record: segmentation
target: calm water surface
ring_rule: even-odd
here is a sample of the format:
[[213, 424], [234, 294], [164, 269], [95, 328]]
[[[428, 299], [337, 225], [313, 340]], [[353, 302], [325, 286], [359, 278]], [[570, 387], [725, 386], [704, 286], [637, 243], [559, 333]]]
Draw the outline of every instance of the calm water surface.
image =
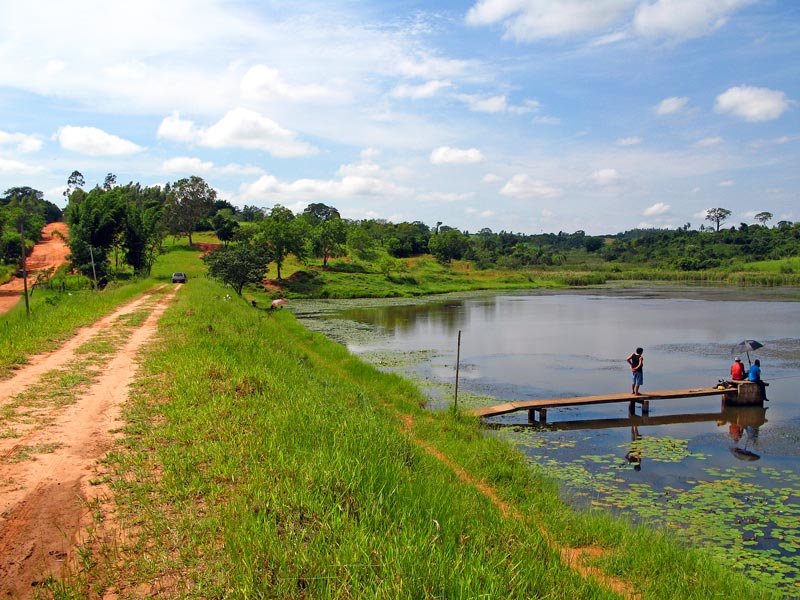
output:
[[625, 403], [548, 410], [547, 426], [529, 425], [525, 411], [487, 420], [487, 430], [516, 444], [533, 462], [562, 479], [565, 498], [577, 505], [607, 508], [637, 520], [658, 521], [685, 532], [685, 537], [718, 553], [720, 557], [792, 597], [798, 593], [800, 521], [800, 303], [776, 300], [765, 291], [763, 300], [741, 299], [732, 291], [642, 290], [630, 293], [499, 294], [430, 301], [423, 303], [343, 309], [338, 316], [362, 329], [366, 324], [381, 335], [349, 339], [350, 350], [419, 380], [429, 392], [433, 410], [452, 403], [457, 331], [462, 330], [459, 397], [468, 408], [513, 399], [565, 397], [630, 391], [630, 374], [624, 358], [638, 346], [645, 347], [645, 381], [642, 391], [709, 386], [728, 376], [732, 345], [745, 338], [760, 340], [765, 346], [750, 358], [760, 358], [770, 400], [762, 407], [724, 408], [719, 397], [651, 401], [649, 417], [630, 417]]

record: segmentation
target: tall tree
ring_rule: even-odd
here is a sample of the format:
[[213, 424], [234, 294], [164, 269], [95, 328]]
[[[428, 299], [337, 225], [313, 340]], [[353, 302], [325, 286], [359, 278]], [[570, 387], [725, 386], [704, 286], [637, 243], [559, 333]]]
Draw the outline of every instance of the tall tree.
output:
[[754, 216], [755, 220], [759, 222], [763, 227], [769, 221], [773, 218], [773, 214], [770, 212], [764, 211], [758, 213]]
[[73, 191], [74, 192], [77, 189], [81, 189], [85, 185], [85, 181], [83, 175], [79, 171], [75, 170], [70, 174], [67, 180], [67, 187], [63, 193], [63, 195], [68, 201]]
[[285, 259], [289, 254], [293, 254], [302, 260], [305, 252], [305, 244], [308, 234], [308, 226], [306, 221], [302, 219], [297, 219], [291, 210], [278, 204], [272, 208], [269, 215], [260, 224], [260, 230], [255, 241], [264, 248], [276, 264], [277, 278], [282, 279], [281, 270]]
[[317, 225], [320, 221], [328, 221], [334, 219], [340, 219], [341, 217], [340, 213], [335, 207], [329, 206], [323, 203], [310, 203], [303, 212], [303, 215], [309, 222], [313, 226]]
[[175, 183], [167, 199], [164, 211], [164, 218], [168, 231], [174, 235], [188, 235], [189, 246], [192, 246], [192, 233], [199, 222], [211, 212], [216, 198], [216, 192], [201, 177], [192, 176], [188, 179], [181, 179]]
[[311, 230], [312, 247], [314, 255], [323, 259], [323, 267], [327, 267], [328, 259], [344, 254], [342, 246], [346, 240], [346, 228], [343, 220], [339, 217], [321, 221]]
[[103, 190], [109, 190], [116, 186], [117, 179], [116, 175], [112, 173], [108, 173], [105, 178], [103, 186]]
[[716, 227], [716, 231], [719, 232], [721, 224], [731, 216], [731, 211], [724, 208], [716, 207], [718, 208], [711, 208], [706, 211], [706, 215], [705, 219], [712, 223], [714, 223]]

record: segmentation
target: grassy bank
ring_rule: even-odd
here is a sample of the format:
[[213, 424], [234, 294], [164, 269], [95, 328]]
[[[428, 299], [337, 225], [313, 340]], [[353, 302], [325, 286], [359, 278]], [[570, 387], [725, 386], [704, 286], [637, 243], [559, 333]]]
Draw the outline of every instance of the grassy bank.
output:
[[502, 441], [484, 436], [476, 420], [449, 413], [434, 414], [421, 408], [425, 397], [407, 381], [378, 371], [348, 354], [343, 347], [301, 327], [289, 313], [260, 311], [237, 299], [227, 300], [227, 289], [205, 279], [190, 280], [160, 322], [160, 339], [150, 347], [134, 398], [127, 407], [125, 437], [108, 462], [117, 505], [115, 523], [126, 535], [106, 547], [105, 560], [89, 563], [68, 582], [68, 593], [87, 596], [111, 590], [123, 597], [158, 593], [163, 597], [376, 598], [614, 598], [608, 580], [585, 576], [566, 564], [561, 549], [590, 547], [602, 550], [586, 560], [646, 598], [727, 598], [732, 590], [746, 598], [768, 597], [744, 578], [719, 567], [707, 553], [686, 550], [666, 535], [596, 514], [576, 514], [559, 500], [556, 487]]
[[[266, 295], [293, 298], [367, 298], [407, 297], [465, 291], [558, 288], [599, 285], [621, 281], [641, 281], [744, 286], [800, 286], [800, 269], [794, 270], [787, 260], [740, 265], [735, 269], [688, 271], [602, 263], [589, 268], [585, 264], [522, 270], [476, 269], [470, 262], [454, 261], [449, 265], [440, 264], [428, 255], [395, 261], [395, 266], [390, 272], [382, 272], [377, 262], [349, 261], [342, 259], [333, 261], [326, 270], [314, 262], [305, 264], [290, 258], [282, 268], [283, 281], [273, 280]], [[273, 264], [268, 272], [274, 276], [276, 270]], [[258, 296], [261, 292], [254, 289], [251, 294]]]

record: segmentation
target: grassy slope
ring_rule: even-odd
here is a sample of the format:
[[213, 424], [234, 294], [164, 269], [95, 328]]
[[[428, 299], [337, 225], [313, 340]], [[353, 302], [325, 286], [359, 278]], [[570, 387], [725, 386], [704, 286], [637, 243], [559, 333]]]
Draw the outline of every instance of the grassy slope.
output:
[[[125, 441], [112, 460], [119, 523], [132, 534], [117, 564], [101, 565], [74, 583], [76, 590], [98, 589], [118, 581], [122, 594], [155, 582], [171, 597], [372, 597], [609, 598], [615, 595], [567, 568], [543, 539], [537, 525], [543, 524], [560, 545], [598, 545], [613, 550], [603, 568], [627, 580], [647, 598], [724, 598], [735, 588], [739, 597], [763, 597], [745, 578], [725, 572], [703, 553], [686, 551], [660, 533], [634, 528], [599, 514], [574, 514], [559, 501], [555, 486], [530, 468], [519, 454], [500, 441], [483, 435], [476, 421], [448, 414], [433, 414], [420, 408], [425, 398], [408, 382], [365, 365], [338, 345], [301, 327], [288, 312], [267, 313], [226, 297], [227, 290], [208, 280], [194, 279], [182, 290], [160, 324], [161, 339], [150, 349], [134, 402], [129, 407]], [[503, 517], [487, 498], [422, 449], [415, 439], [423, 440], [488, 484], [520, 511], [521, 518]]]

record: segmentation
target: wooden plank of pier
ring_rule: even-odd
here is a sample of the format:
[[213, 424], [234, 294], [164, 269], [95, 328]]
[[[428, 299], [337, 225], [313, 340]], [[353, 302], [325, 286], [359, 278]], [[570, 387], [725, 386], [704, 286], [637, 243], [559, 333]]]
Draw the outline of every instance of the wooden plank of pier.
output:
[[492, 417], [522, 410], [534, 410], [541, 411], [549, 408], [625, 402], [642, 404], [645, 411], [650, 400], [656, 400], [686, 398], [721, 395], [732, 390], [722, 390], [715, 387], [698, 388], [656, 391], [638, 395], [623, 393], [577, 397], [543, 399], [508, 402], [492, 406], [471, 410], [471, 414], [481, 417]]

